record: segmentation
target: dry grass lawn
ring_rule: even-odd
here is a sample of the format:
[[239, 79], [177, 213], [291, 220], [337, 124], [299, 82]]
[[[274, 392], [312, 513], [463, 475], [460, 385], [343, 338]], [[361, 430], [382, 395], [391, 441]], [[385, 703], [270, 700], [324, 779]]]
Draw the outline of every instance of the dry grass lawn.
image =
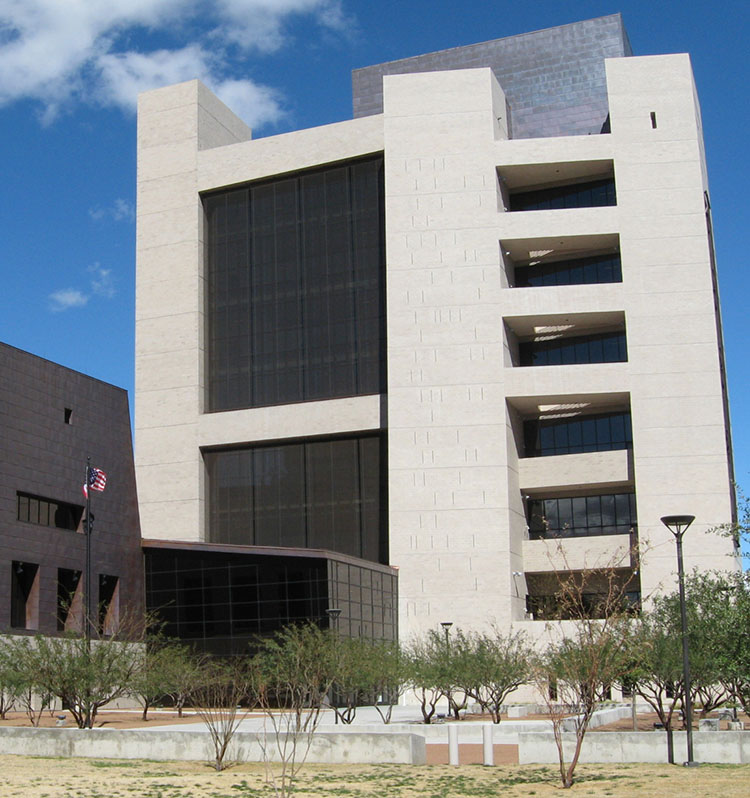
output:
[[[479, 798], [499, 796], [506, 798], [564, 796], [631, 798], [685, 798], [689, 796], [719, 795], [723, 798], [747, 798], [750, 779], [750, 765], [709, 765], [688, 769], [676, 765], [580, 766], [576, 785], [567, 793], [560, 788], [555, 769], [549, 766], [464, 767], [387, 765], [373, 766], [338, 766], [308, 765], [302, 771], [295, 795], [304, 798]], [[208, 764], [140, 761], [85, 760], [0, 756], [0, 795], [4, 798], [245, 798], [252, 796], [274, 798], [273, 788], [265, 782], [263, 766], [257, 765], [239, 765], [217, 774]]]

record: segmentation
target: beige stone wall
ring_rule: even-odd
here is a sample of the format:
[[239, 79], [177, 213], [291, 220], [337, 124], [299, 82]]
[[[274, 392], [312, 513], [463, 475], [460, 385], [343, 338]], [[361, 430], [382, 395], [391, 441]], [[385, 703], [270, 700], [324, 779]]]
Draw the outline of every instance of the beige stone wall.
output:
[[[139, 111], [137, 276], [136, 457], [143, 535], [197, 541], [205, 536], [203, 466], [199, 447], [388, 427], [390, 563], [399, 567], [401, 637], [450, 621], [462, 627], [515, 623], [536, 635], [544, 624], [525, 620], [525, 572], [542, 572], [550, 559], [528, 538], [522, 497], [526, 491], [636, 488], [640, 536], [648, 549], [640, 571], [644, 596], [674, 584], [675, 552], [671, 535], [659, 522], [660, 515], [689, 512], [697, 518], [685, 539], [686, 567], [733, 568], [730, 543], [705, 531], [731, 518], [731, 497], [714, 295], [704, 210], [705, 174], [699, 115], [688, 57], [677, 55], [607, 61], [611, 135], [508, 140], [504, 93], [488, 68], [385, 77], [384, 114], [258, 140], [198, 82], [143, 94]], [[386, 188], [388, 397], [364, 397], [204, 415], [203, 230], [199, 192], [385, 150]], [[634, 451], [520, 459], [521, 419], [541, 406], [575, 403], [590, 409], [632, 408]], [[539, 323], [590, 327], [625, 323], [628, 363], [519, 368], [512, 365], [518, 337]], [[618, 284], [528, 288], [509, 288], [509, 263], [531, 250], [596, 250], [620, 243], [624, 280]], [[599, 174], [614, 171], [618, 201], [615, 207], [509, 213], [505, 209], [509, 190], [531, 183]], [[615, 555], [623, 540], [615, 536], [570, 544], [571, 561], [581, 564]]]
[[203, 212], [199, 193], [219, 187], [382, 150], [382, 122], [378, 116], [254, 141], [248, 128], [199, 82], [195, 81], [141, 94], [139, 105], [136, 324], [136, 463], [143, 537], [193, 541], [205, 539], [205, 484], [200, 447], [381, 428], [381, 398], [362, 397], [214, 414], [204, 412], [204, 334]]

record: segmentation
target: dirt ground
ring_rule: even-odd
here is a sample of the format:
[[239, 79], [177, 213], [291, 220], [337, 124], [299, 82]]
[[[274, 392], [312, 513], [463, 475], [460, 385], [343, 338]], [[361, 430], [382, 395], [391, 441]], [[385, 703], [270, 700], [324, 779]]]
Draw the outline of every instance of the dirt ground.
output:
[[[174, 710], [149, 710], [147, 722], [141, 719], [142, 710], [99, 710], [94, 726], [101, 727], [127, 729], [195, 722], [200, 723], [201, 719], [193, 710], [185, 710], [181, 719]], [[40, 718], [39, 727], [56, 727], [58, 716], [62, 715], [66, 717], [66, 726], [75, 726], [75, 721], [70, 712], [63, 710], [45, 711]], [[0, 728], [6, 726], [32, 726], [29, 718], [22, 712], [7, 712], [6, 719], [0, 721]], [[1, 792], [0, 798], [4, 798]]]
[[[591, 730], [591, 732], [622, 731], [634, 731], [633, 726], [632, 717], [627, 717], [610, 724], [603, 725]], [[638, 715], [637, 720], [638, 731], [654, 731], [654, 724], [660, 722], [656, 713], [644, 713]], [[682, 728], [682, 720], [678, 712], [673, 717], [673, 729], [678, 730]], [[746, 729], [750, 727], [750, 718], [740, 711], [738, 719], [744, 723]], [[721, 720], [719, 726], [720, 730], [728, 730], [728, 721]], [[699, 718], [697, 712], [693, 719], [693, 728], [697, 730]], [[709, 717], [716, 718], [716, 713], [710, 713]], [[750, 787], [747, 792], [750, 794]]]
[[[338, 766], [306, 765], [301, 771], [295, 794], [301, 798], [444, 798], [488, 798], [501, 795], [505, 798], [580, 796], [587, 798], [684, 798], [688, 796], [720, 795], [724, 798], [747, 798], [750, 779], [750, 765], [706, 765], [696, 768], [662, 765], [579, 766], [577, 781], [569, 792], [562, 793], [556, 770], [550, 766], [506, 766], [487, 768], [478, 765], [461, 767], [388, 765], [372, 766]], [[275, 791], [266, 781], [262, 765], [239, 765], [217, 774], [208, 764], [140, 761], [80, 760], [0, 756], [0, 797], [5, 798], [241, 798], [245, 796], [272, 797]]]

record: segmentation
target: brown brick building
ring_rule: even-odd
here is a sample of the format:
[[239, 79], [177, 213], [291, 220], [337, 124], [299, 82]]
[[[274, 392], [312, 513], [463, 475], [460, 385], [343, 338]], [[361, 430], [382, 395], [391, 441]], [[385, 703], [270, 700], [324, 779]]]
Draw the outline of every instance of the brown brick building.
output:
[[92, 599], [104, 615], [114, 616], [123, 605], [136, 610], [143, 607], [143, 566], [127, 391], [0, 343], [0, 631], [35, 631], [51, 634], [80, 627], [81, 596], [84, 585], [85, 548], [83, 484], [87, 459], [108, 474], [105, 492], [92, 492]]

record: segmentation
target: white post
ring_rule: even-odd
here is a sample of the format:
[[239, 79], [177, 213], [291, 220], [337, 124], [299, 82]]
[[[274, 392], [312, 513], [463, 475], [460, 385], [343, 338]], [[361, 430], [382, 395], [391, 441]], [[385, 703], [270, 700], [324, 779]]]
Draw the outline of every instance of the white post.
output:
[[448, 725], [449, 753], [449, 764], [455, 766], [459, 766], [458, 728], [457, 724], [452, 723]]
[[494, 766], [493, 732], [493, 726], [490, 724], [486, 724], [482, 727], [483, 749], [483, 764], [486, 766]]

